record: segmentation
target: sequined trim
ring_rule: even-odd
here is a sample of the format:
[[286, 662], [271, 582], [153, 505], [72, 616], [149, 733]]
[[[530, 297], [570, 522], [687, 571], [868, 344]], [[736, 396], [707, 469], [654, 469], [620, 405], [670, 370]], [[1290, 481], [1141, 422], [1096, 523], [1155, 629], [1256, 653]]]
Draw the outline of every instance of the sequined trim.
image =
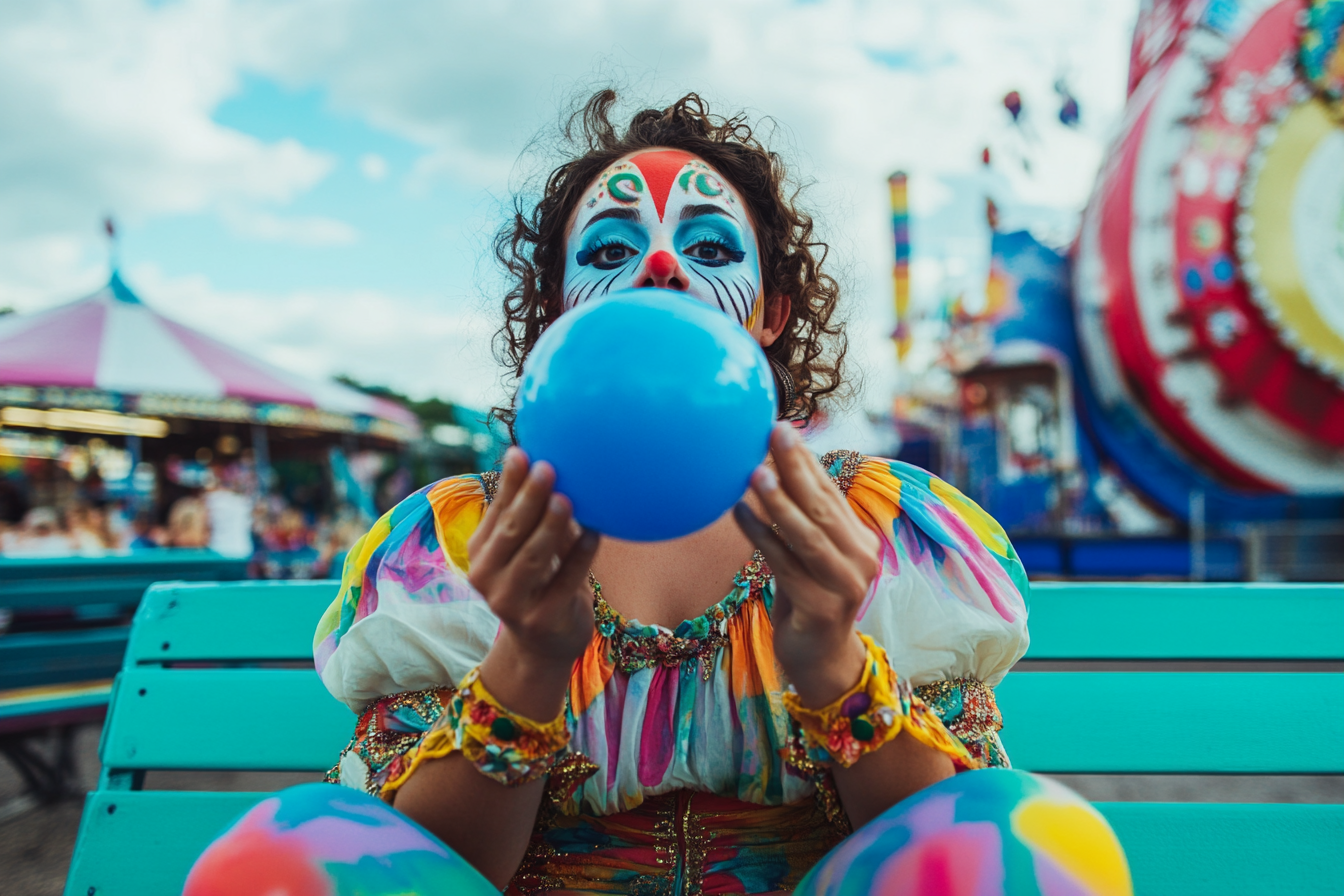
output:
[[830, 768], [827, 763], [814, 760], [808, 756], [800, 741], [790, 745], [786, 758], [785, 771], [811, 782], [815, 790], [815, 801], [827, 820], [839, 830], [843, 836], [848, 836], [852, 831], [852, 825], [843, 806]]
[[443, 713], [416, 747], [404, 769], [383, 786], [384, 794], [400, 788], [424, 762], [459, 752], [475, 766], [480, 773], [508, 787], [518, 786], [546, 777], [556, 762], [564, 755], [570, 739], [564, 711], [548, 722], [538, 722], [513, 713], [499, 703], [482, 682], [476, 666], [462, 679]]
[[628, 674], [638, 670], [657, 666], [678, 667], [688, 660], [698, 661], [704, 679], [709, 680], [717, 650], [728, 644], [727, 623], [749, 600], [760, 598], [772, 575], [761, 554], [756, 552], [735, 578], [733, 592], [701, 615], [678, 626], [679, 634], [660, 627], [635, 625], [627, 621], [604, 600], [601, 585], [590, 572], [589, 581], [594, 600], [595, 623], [598, 633], [609, 641], [609, 657], [618, 669]]
[[677, 799], [667, 809], [667, 824], [661, 819], [654, 831], [660, 842], [656, 847], [660, 865], [666, 865], [670, 882], [675, 883], [678, 873], [678, 850], [681, 850], [680, 860], [682, 885], [678, 896], [700, 896], [701, 892], [709, 843], [715, 836], [714, 832], [707, 832], [701, 818], [691, 811], [695, 793], [683, 790], [685, 800]]
[[[361, 714], [349, 743], [325, 778], [328, 783], [344, 783], [375, 796], [381, 796], [384, 783], [402, 773], [406, 754], [413, 752], [426, 732], [442, 714], [455, 692], [455, 688], [447, 687], [404, 692], [382, 698], [369, 704]], [[364, 781], [356, 782], [343, 780], [342, 769], [348, 767], [350, 755], [363, 764]]]
[[557, 810], [569, 800], [585, 780], [600, 770], [600, 766], [578, 751], [570, 750], [557, 759], [550, 771], [544, 798], [552, 808]]
[[480, 474], [481, 481], [487, 504], [493, 501], [497, 492], [501, 475], [500, 471], [492, 470]]
[[966, 745], [968, 752], [989, 767], [1012, 767], [997, 735], [1004, 725], [992, 688], [979, 680], [964, 679], [942, 680], [915, 688], [915, 692], [940, 717], [951, 732]]
[[679, 790], [648, 798], [635, 809], [606, 816], [563, 816], [542, 810], [519, 871], [506, 891], [510, 896], [555, 890], [589, 894], [690, 894], [771, 891], [790, 892], [810, 869], [848, 834], [848, 827], [829, 823], [815, 804], [761, 806], [690, 790]]
[[836, 450], [824, 454], [820, 459], [821, 463], [843, 494], [847, 496], [855, 477], [866, 458], [861, 453], [845, 450]]
[[801, 754], [814, 761], [849, 767], [904, 732], [922, 743], [947, 755], [961, 768], [979, 768], [982, 764], [969, 753], [962, 742], [951, 734], [938, 716], [914, 692], [907, 680], [898, 676], [891, 667], [886, 652], [867, 635], [859, 633], [867, 653], [862, 675], [856, 686], [825, 707], [813, 709], [803, 705], [796, 691], [790, 686], [782, 696], [790, 717], [791, 738], [785, 754], [790, 760]]

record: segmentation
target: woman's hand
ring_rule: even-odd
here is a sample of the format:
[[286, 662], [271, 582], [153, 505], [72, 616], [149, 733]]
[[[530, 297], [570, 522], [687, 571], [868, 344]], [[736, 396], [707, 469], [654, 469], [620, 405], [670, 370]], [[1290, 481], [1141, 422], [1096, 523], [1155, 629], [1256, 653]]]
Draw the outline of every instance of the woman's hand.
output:
[[547, 720], [559, 714], [572, 665], [582, 654], [594, 635], [593, 603], [585, 584], [600, 536], [574, 522], [570, 500], [554, 492], [554, 469], [544, 461], [530, 465], [523, 451], [512, 446], [506, 453], [498, 492], [468, 544], [469, 580], [502, 623], [501, 633], [482, 666], [482, 680], [504, 706], [529, 718]]
[[752, 474], [752, 489], [779, 530], [778, 536], [741, 501], [734, 510], [739, 525], [764, 556], [775, 576], [773, 615], [775, 656], [805, 705], [820, 707], [832, 702], [859, 681], [866, 652], [854, 628], [855, 617], [879, 568], [879, 539], [861, 521], [790, 425], [780, 422], [773, 431], [770, 446], [777, 473], [763, 464]]

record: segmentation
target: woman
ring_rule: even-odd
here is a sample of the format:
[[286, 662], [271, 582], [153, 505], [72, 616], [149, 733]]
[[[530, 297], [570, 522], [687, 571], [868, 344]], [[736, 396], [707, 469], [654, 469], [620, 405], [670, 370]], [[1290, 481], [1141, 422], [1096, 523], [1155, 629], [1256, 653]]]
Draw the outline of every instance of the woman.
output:
[[[1024, 572], [999, 525], [952, 488], [910, 465], [837, 452], [818, 464], [788, 423], [781, 423], [742, 503], [708, 528], [672, 542], [622, 543], [579, 528], [549, 466], [510, 448], [500, 473], [439, 481], [402, 502], [350, 551], [340, 595], [320, 624], [314, 648], [330, 691], [362, 715], [331, 779], [378, 795], [434, 833], [493, 882], [514, 892], [769, 892], [787, 890], [854, 828], [960, 769], [1006, 765], [992, 689], [1027, 647]], [[496, 247], [515, 284], [506, 300], [505, 346], [515, 374], [544, 328], [571, 308], [621, 288], [653, 286], [681, 291], [736, 318], [765, 349], [780, 379], [783, 419], [804, 421], [840, 382], [843, 336], [832, 316], [839, 289], [821, 269], [826, 249], [786, 192], [784, 165], [756, 140], [744, 119], [714, 119], [697, 96], [636, 115], [623, 133], [611, 123], [613, 92], [593, 96], [578, 121], [587, 145], [578, 157], [554, 170], [533, 213], [518, 213]]]

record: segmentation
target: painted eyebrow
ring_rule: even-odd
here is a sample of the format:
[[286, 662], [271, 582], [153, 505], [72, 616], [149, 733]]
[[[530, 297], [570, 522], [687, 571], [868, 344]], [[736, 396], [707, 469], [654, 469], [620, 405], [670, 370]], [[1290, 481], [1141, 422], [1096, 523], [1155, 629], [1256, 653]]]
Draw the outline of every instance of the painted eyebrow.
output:
[[679, 215], [680, 220], [686, 220], [702, 216], [715, 214], [722, 215], [731, 219], [732, 215], [725, 209], [719, 206], [708, 204], [701, 204], [684, 206]]
[[585, 230], [602, 220], [607, 219], [615, 219], [633, 221], [640, 221], [640, 216], [638, 210], [631, 208], [609, 208], [593, 216], [584, 226], [581, 230]]

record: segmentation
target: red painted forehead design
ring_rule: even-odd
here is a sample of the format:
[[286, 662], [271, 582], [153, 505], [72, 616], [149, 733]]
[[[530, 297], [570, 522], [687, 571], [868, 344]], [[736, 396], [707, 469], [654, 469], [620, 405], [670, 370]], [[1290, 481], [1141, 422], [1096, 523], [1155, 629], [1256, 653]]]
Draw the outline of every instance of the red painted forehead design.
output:
[[632, 157], [631, 161], [638, 167], [647, 184], [660, 221], [662, 220], [671, 188], [678, 173], [694, 156], [682, 150], [655, 150], [641, 153]]

